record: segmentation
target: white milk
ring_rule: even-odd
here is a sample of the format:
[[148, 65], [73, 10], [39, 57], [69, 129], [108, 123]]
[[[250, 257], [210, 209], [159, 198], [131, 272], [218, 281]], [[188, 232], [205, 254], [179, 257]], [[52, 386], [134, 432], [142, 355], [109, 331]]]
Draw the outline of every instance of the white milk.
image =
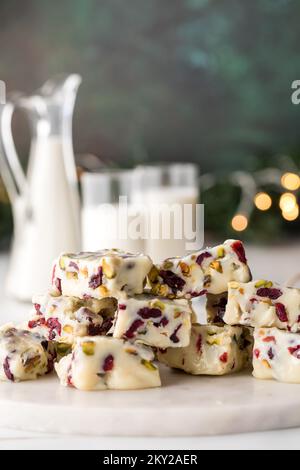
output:
[[[11, 262], [7, 280], [7, 290], [16, 297], [23, 300], [29, 300], [34, 292], [43, 292], [49, 287], [53, 260], [63, 251], [77, 251], [79, 247], [78, 231], [79, 217], [76, 221], [74, 210], [74, 203], [72, 191], [67, 179], [64, 161], [62, 139], [58, 137], [49, 137], [47, 138], [39, 138], [37, 142], [33, 142], [31, 149], [29, 174], [28, 178], [29, 188], [29, 206], [22, 197], [16, 203], [14, 208], [15, 222], [15, 230]], [[25, 206], [30, 208], [31, 217], [26, 216]]]
[[[142, 192], [134, 192], [132, 196], [133, 202], [142, 203], [146, 208], [144, 216], [148, 226], [151, 230], [152, 236], [149, 232], [145, 241], [144, 250], [156, 263], [168, 257], [185, 255], [186, 251], [186, 241], [190, 242], [194, 240], [186, 240], [184, 236], [184, 224], [188, 224], [192, 228], [194, 219], [195, 209], [199, 195], [197, 187], [179, 187], [163, 187], [155, 188]], [[167, 224], [170, 207], [175, 204], [178, 204], [183, 209], [184, 204], [191, 204], [193, 209], [190, 216], [181, 220], [177, 217], [171, 217], [170, 230], [170, 237], [167, 239], [163, 239], [162, 228], [162, 221]], [[176, 231], [183, 236], [179, 239], [175, 239]], [[157, 239], [153, 239], [153, 235], [158, 235]]]
[[[135, 240], [128, 237], [126, 237], [127, 228], [137, 219], [136, 211], [128, 204], [128, 212], [125, 214], [118, 212], [118, 204], [99, 204], [84, 207], [82, 210], [82, 229], [83, 251], [95, 251], [107, 248], [118, 248], [128, 252], [136, 253], [144, 251], [144, 243], [142, 239]], [[119, 230], [120, 226], [125, 228], [124, 239], [119, 234]]]

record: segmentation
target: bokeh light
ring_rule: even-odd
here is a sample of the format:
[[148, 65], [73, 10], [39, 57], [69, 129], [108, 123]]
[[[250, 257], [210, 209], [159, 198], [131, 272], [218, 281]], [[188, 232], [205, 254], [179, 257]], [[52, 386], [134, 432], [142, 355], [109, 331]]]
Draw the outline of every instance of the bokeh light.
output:
[[255, 196], [254, 201], [256, 208], [262, 211], [266, 211], [270, 209], [272, 205], [272, 200], [270, 196], [266, 193], [264, 192], [260, 192]]
[[300, 187], [300, 178], [298, 174], [287, 172], [289, 173], [286, 173], [282, 176], [281, 181], [282, 186], [290, 191], [295, 191], [299, 189]]
[[231, 224], [233, 229], [240, 232], [246, 230], [248, 226], [248, 219], [245, 215], [241, 214], [236, 214], [232, 219], [232, 220]]
[[284, 212], [283, 210], [282, 214], [283, 218], [288, 221], [292, 221], [296, 220], [299, 216], [299, 207], [297, 203], [296, 205], [292, 211]]
[[295, 195], [291, 193], [284, 193], [280, 198], [279, 206], [283, 212], [290, 212], [294, 210], [294, 209], [297, 205], [297, 200]]

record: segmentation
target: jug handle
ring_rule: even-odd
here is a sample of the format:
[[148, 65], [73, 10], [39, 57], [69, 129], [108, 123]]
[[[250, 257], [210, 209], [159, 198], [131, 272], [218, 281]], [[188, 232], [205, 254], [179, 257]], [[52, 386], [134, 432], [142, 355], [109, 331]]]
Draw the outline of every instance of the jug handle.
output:
[[12, 133], [12, 118], [15, 106], [10, 101], [5, 104], [0, 106], [0, 171], [10, 199], [13, 204], [17, 198], [17, 197], [27, 193], [27, 182], [26, 177], [21, 165], [15, 146]]

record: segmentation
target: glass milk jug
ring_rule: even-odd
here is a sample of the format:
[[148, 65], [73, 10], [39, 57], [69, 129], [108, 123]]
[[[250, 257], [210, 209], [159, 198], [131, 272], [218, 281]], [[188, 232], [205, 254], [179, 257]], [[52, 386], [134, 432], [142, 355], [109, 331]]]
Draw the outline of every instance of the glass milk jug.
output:
[[[50, 80], [33, 96], [20, 96], [13, 101], [0, 105], [0, 171], [12, 204], [14, 223], [14, 231], [11, 256], [6, 281], [6, 289], [9, 294], [20, 300], [30, 300], [33, 294], [45, 291], [49, 287], [53, 260], [63, 251], [76, 251], [80, 249], [80, 233], [79, 198], [75, 163], [72, 140], [72, 117], [77, 91], [82, 78], [76, 74]], [[23, 171], [15, 149], [11, 128], [11, 119], [16, 106], [24, 109], [28, 116], [31, 126], [32, 136], [27, 176]]]

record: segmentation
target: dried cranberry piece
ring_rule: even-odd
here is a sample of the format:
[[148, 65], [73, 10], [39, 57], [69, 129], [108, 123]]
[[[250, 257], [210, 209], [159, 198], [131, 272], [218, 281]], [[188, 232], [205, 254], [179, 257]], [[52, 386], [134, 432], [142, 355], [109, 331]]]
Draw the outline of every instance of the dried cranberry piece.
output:
[[259, 288], [257, 291], [257, 295], [261, 297], [266, 297], [272, 300], [275, 300], [282, 296], [282, 292], [280, 289], [272, 288]]
[[138, 310], [137, 314], [142, 318], [145, 319], [154, 318], [160, 318], [162, 313], [161, 310], [157, 308], [153, 308], [145, 307], [143, 308]]
[[247, 264], [247, 260], [244, 247], [241, 241], [235, 241], [231, 246], [231, 247], [238, 257], [239, 261], [245, 264]]
[[212, 257], [212, 254], [208, 252], [204, 252], [199, 255], [198, 256], [196, 260], [196, 263], [200, 266], [202, 266], [202, 261], [203, 263], [204, 259]]
[[297, 347], [289, 347], [288, 350], [290, 353], [292, 355], [298, 359], [300, 359], [300, 345], [295, 346]]
[[69, 375], [67, 377], [67, 382], [68, 386], [73, 387], [74, 387], [73, 383], [72, 382], [72, 377], [73, 376]]
[[59, 292], [61, 295], [62, 293], [61, 280], [60, 278], [56, 278], [55, 281], [55, 286]]
[[201, 353], [202, 351], [202, 337], [199, 333], [199, 335], [197, 339], [196, 345], [196, 349], [197, 353]]
[[52, 318], [52, 317], [47, 320], [46, 324], [49, 329], [49, 340], [53, 340], [56, 336], [56, 335], [60, 336], [61, 334], [61, 325], [58, 319], [59, 318]]
[[129, 329], [125, 332], [124, 336], [129, 339], [132, 339], [134, 336], [136, 331], [144, 324], [143, 320], [137, 319], [136, 319], [132, 324]]
[[36, 326], [41, 326], [46, 325], [46, 321], [44, 317], [40, 317], [42, 318], [36, 320], [32, 320], [28, 322], [28, 328], [32, 329], [33, 328], [38, 327]]
[[224, 363], [227, 363], [228, 361], [228, 353], [226, 352], [224, 352], [219, 358], [220, 361]]
[[174, 331], [170, 337], [170, 340], [174, 343], [178, 343], [180, 340], [177, 335], [177, 334], [179, 330], [182, 326], [182, 324], [180, 324]]
[[36, 312], [38, 315], [42, 315], [41, 310], [40, 312], [41, 306], [41, 305], [37, 303], [35, 303], [34, 306], [34, 308]]
[[269, 343], [267, 342], [272, 342], [276, 343], [276, 340], [274, 336], [267, 336], [269, 337], [265, 337], [263, 340], [263, 342]]
[[103, 275], [103, 271], [101, 266], [100, 266], [97, 274], [91, 276], [89, 283], [89, 287], [93, 289], [95, 289], [101, 285], [102, 285]]
[[8, 356], [7, 356], [4, 361], [3, 366], [4, 371], [6, 376], [10, 381], [14, 381], [14, 376], [11, 372], [9, 363], [9, 359]]
[[103, 368], [104, 372], [107, 372], [112, 370], [114, 366], [114, 357], [112, 355], [108, 355], [105, 359], [103, 364]]
[[207, 294], [209, 292], [205, 289], [203, 290], [202, 290], [199, 292], [191, 291], [187, 293], [193, 298], [202, 296]]
[[275, 305], [276, 313], [278, 317], [281, 322], [288, 322], [288, 318], [285, 306], [281, 303], [276, 303]]
[[154, 326], [157, 327], [164, 326], [162, 327], [168, 326], [166, 325], [170, 322], [169, 321], [166, 317], [164, 317], [158, 322], [154, 323]]
[[269, 360], [273, 360], [274, 356], [274, 353], [272, 348], [270, 348], [267, 353], [269, 358], [271, 359]]
[[259, 358], [260, 354], [260, 350], [258, 349], [254, 349], [253, 354], [257, 359]]
[[72, 268], [73, 268], [77, 271], [79, 271], [79, 267], [78, 264], [73, 261], [72, 260], [69, 264], [69, 267]]
[[186, 283], [185, 280], [184, 280], [171, 271], [169, 270], [162, 270], [158, 273], [162, 278], [165, 284], [169, 286], [172, 290], [173, 293], [176, 293], [178, 291], [182, 291], [183, 288]]
[[127, 306], [124, 304], [119, 304], [118, 309], [121, 310], [126, 310]]
[[56, 269], [56, 263], [53, 267], [52, 273], [51, 284], [53, 285], [55, 277]]

